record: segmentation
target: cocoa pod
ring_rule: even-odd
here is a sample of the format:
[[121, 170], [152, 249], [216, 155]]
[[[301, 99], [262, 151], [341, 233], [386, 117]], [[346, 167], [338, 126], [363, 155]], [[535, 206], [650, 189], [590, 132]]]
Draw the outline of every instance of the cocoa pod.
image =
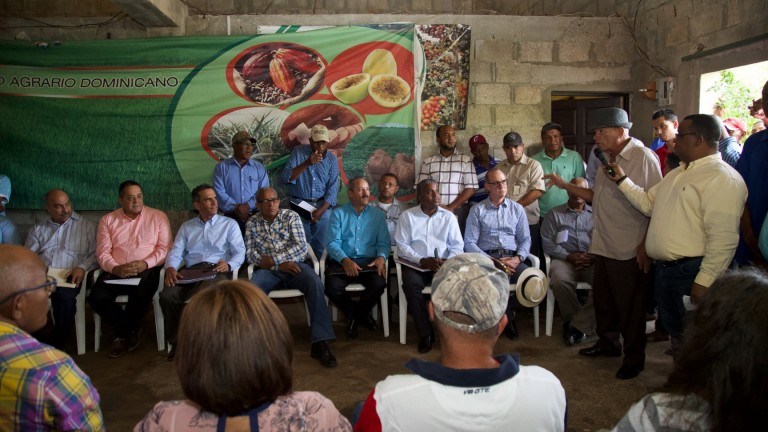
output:
[[269, 70], [270, 76], [275, 86], [287, 94], [291, 93], [295, 87], [296, 82], [294, 76], [290, 71], [284, 61], [278, 58], [273, 58], [270, 64]]
[[302, 51], [283, 48], [274, 51], [274, 57], [282, 60], [290, 67], [306, 73], [313, 74], [318, 71], [320, 67], [314, 57], [308, 53]]
[[269, 72], [270, 62], [272, 57], [270, 52], [266, 51], [254, 53], [245, 63], [242, 69], [242, 74], [243, 78], [252, 82], [262, 80]]

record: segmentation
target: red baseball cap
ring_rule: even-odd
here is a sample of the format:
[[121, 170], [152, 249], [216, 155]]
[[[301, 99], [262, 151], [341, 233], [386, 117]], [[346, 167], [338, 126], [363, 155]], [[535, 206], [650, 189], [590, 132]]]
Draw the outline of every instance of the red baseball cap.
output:
[[744, 135], [747, 131], [747, 125], [743, 120], [735, 118], [728, 118], [723, 121], [724, 126], [729, 130], [734, 131], [732, 130], [739, 129]]
[[469, 139], [469, 146], [471, 151], [475, 151], [478, 145], [483, 144], [488, 144], [488, 143], [482, 134], [478, 134], [473, 136]]

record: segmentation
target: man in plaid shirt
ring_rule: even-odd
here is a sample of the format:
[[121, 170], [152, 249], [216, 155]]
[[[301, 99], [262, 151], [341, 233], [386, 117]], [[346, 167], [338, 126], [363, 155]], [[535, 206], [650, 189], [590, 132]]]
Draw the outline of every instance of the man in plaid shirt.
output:
[[275, 289], [296, 289], [304, 294], [309, 311], [311, 324], [311, 356], [319, 360], [324, 367], [334, 367], [337, 363], [326, 342], [335, 338], [324, 294], [324, 285], [312, 267], [306, 263], [308, 256], [308, 245], [302, 223], [298, 214], [291, 210], [280, 208], [280, 200], [273, 188], [261, 188], [256, 195], [256, 206], [259, 211], [248, 220], [246, 227], [246, 260], [257, 268], [250, 281], [268, 294]]
[[49, 295], [56, 289], [55, 280], [46, 279], [46, 266], [36, 254], [20, 246], [0, 245], [0, 431], [74, 430], [83, 431], [100, 431], [104, 429], [98, 394], [88, 378], [68, 355], [36, 340], [29, 334], [45, 326], [47, 319]]
[[457, 152], [456, 147], [456, 136], [454, 128], [448, 125], [443, 125], [436, 130], [436, 137], [439, 148], [438, 153], [423, 160], [416, 184], [428, 178], [435, 180], [439, 186], [439, 192], [442, 198], [442, 207], [454, 213], [457, 217], [462, 234], [463, 234], [470, 206], [468, 202], [478, 187], [478, 180], [471, 157]]

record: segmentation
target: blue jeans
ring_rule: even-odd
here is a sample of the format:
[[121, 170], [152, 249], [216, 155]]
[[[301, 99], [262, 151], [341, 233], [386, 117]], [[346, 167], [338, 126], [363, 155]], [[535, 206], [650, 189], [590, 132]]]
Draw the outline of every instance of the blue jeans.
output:
[[683, 295], [690, 295], [692, 286], [701, 266], [702, 257], [695, 257], [681, 263], [673, 262], [657, 261], [655, 267], [655, 296], [661, 321], [673, 340], [673, 345], [680, 342], [683, 335], [685, 311], [683, 300]]
[[319, 277], [309, 265], [299, 262], [298, 264], [301, 270], [296, 276], [286, 272], [264, 269], [257, 269], [250, 280], [267, 294], [276, 289], [295, 289], [301, 291], [304, 295], [309, 311], [311, 326], [311, 343], [335, 339], [328, 308], [324, 294], [324, 286]]
[[327, 240], [330, 216], [332, 212], [332, 208], [329, 207], [317, 222], [312, 223], [302, 217], [301, 220], [307, 241], [312, 248], [317, 258], [320, 259], [324, 251]]

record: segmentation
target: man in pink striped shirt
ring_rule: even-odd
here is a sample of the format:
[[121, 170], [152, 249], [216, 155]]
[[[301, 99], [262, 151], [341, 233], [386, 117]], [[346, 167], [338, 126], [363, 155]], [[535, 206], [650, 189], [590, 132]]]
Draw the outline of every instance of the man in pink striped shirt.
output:
[[[89, 301], [93, 309], [114, 327], [115, 336], [109, 356], [114, 358], [119, 357], [127, 351], [134, 351], [140, 345], [140, 325], [158, 287], [160, 271], [172, 242], [170, 226], [167, 216], [159, 210], [144, 206], [141, 186], [135, 181], [128, 180], [120, 184], [118, 202], [122, 207], [105, 215], [99, 222], [97, 233], [96, 255], [99, 265], [104, 271], [97, 280], [89, 296]], [[139, 278], [138, 284], [113, 284], [106, 281], [127, 278]], [[115, 297], [128, 294], [129, 299], [125, 309], [115, 303]]]

